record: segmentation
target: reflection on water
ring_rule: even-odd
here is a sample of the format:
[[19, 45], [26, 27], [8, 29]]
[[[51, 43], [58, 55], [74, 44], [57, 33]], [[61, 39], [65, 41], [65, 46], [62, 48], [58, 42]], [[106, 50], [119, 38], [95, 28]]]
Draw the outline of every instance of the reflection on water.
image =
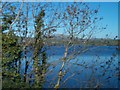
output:
[[[60, 87], [62, 88], [64, 87], [75, 88], [94, 87], [104, 87], [108, 88], [112, 87], [117, 88], [118, 86], [118, 65], [118, 54], [116, 48], [116, 46], [93, 46], [89, 47], [89, 50], [79, 55], [75, 58], [66, 63], [63, 71], [64, 73], [64, 75], [60, 83]], [[49, 47], [46, 47], [47, 61], [47, 66], [45, 76], [45, 81], [42, 87], [46, 87], [44, 88], [50, 87], [54, 87], [54, 86], [56, 83], [57, 79], [57, 75], [60, 69], [62, 62], [60, 59], [63, 55], [64, 53], [64, 47], [62, 46], [53, 46]], [[33, 54], [33, 50], [28, 48], [27, 57], [26, 59], [30, 62], [27, 73], [28, 75], [28, 77], [30, 77], [29, 75], [31, 72], [33, 68], [33, 62], [32, 58]], [[21, 58], [22, 62], [22, 66], [20, 70], [21, 76], [23, 75], [25, 70], [25, 59], [23, 58]], [[68, 51], [71, 53], [72, 53], [72, 48]], [[76, 46], [75, 45], [76, 51], [78, 46]], [[34, 78], [34, 75], [32, 75], [31, 78]], [[31, 80], [31, 82], [35, 82], [33, 81]]]

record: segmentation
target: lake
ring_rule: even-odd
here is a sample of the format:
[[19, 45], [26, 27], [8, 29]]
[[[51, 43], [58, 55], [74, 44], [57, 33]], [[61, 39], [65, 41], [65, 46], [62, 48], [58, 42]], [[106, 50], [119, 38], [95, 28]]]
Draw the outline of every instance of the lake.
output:
[[[61, 80], [60, 84], [60, 88], [88, 88], [92, 87], [111, 88], [118, 88], [118, 80], [119, 82], [118, 71], [118, 51], [116, 50], [117, 46], [89, 46], [87, 51], [81, 53], [74, 58], [68, 61], [66, 61], [63, 71], [65, 73]], [[64, 48], [61, 44], [61, 46], [56, 46], [46, 47], [47, 61], [47, 69], [45, 75], [44, 82], [42, 86], [44, 88], [53, 88], [57, 81], [57, 76], [59, 71], [62, 64], [62, 60], [59, 58], [63, 57], [64, 53]], [[33, 54], [33, 50], [28, 48], [27, 57], [26, 59], [30, 62], [30, 64], [27, 71], [28, 75], [32, 70], [33, 68], [32, 66], [33, 62], [32, 58]], [[82, 50], [83, 46], [79, 46], [77, 45], [75, 46], [70, 48], [69, 51], [68, 56], [72, 54], [74, 50], [77, 51], [78, 51]], [[22, 62], [21, 66], [22, 65], [20, 70], [21, 76], [24, 74], [25, 63], [25, 59], [23, 58], [21, 58]], [[31, 83], [35, 82], [31, 80]], [[33, 77], [34, 77], [34, 75], [30, 76]]]

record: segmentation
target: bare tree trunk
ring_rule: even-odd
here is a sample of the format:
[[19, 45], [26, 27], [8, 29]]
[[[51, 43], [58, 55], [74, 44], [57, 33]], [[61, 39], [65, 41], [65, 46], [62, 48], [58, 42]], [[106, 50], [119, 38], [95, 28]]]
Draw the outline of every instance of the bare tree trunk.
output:
[[57, 88], [55, 89], [59, 88], [61, 79], [63, 75], [63, 72], [62, 71], [64, 67], [66, 60], [66, 59], [68, 52], [68, 47], [65, 47], [65, 52], [64, 53], [62, 65], [58, 74], [58, 78], [57, 83], [54, 88]]
[[19, 58], [18, 67], [18, 73], [20, 73], [21, 61]]
[[[27, 50], [26, 49], [27, 49], [27, 45], [25, 44], [25, 51], [24, 49], [25, 53], [25, 69], [24, 78], [24, 82], [27, 82], [27, 74], [28, 66], [28, 62], [26, 54], [27, 54]], [[25, 24], [26, 28], [25, 26], [26, 31], [25, 29], [25, 34], [24, 38], [28, 37], [27, 36], [28, 28], [28, 2], [26, 5], [26, 11]]]
[[17, 15], [14, 20], [11, 24], [9, 28], [9, 30], [7, 34], [9, 34], [11, 32], [13, 24], [15, 24], [15, 23], [18, 19], [23, 6], [23, 3], [25, 2], [22, 2], [18, 12]]
[[27, 75], [28, 65], [28, 61], [26, 59], [25, 67], [24, 78], [24, 82], [27, 82]]

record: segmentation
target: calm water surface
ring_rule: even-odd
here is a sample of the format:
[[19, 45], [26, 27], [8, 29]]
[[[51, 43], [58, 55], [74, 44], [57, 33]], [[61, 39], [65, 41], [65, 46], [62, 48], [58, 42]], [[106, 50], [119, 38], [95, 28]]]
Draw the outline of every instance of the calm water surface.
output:
[[[118, 64], [118, 54], [117, 49], [116, 51], [117, 46], [90, 46], [88, 51], [82, 53], [73, 59], [68, 62], [67, 61], [63, 70], [65, 73], [65, 74], [62, 79], [60, 84], [61, 86], [59, 87], [63, 88], [67, 87], [68, 88], [82, 88], [91, 87], [99, 85], [104, 88], [113, 88], [118, 87], [118, 75], [117, 77], [118, 70], [117, 72]], [[44, 88], [53, 87], [57, 80], [57, 75], [60, 69], [62, 62], [60, 59], [64, 54], [64, 47], [62, 46], [50, 46], [52, 47], [47, 47], [47, 52], [46, 50], [47, 56], [47, 63], [49, 66], [47, 69], [45, 77], [45, 82], [43, 85]], [[33, 55], [32, 54], [33, 50], [31, 48], [27, 54], [27, 59], [28, 61], [31, 60], [28, 70], [28, 73], [32, 70], [32, 66], [33, 62], [31, 59]], [[25, 60], [26, 59], [22, 58], [22, 61], [21, 76], [24, 72], [25, 64]], [[69, 51], [69, 55], [71, 52], [72, 54], [73, 48], [77, 50], [82, 50], [82, 47], [78, 49], [78, 46], [74, 46], [76, 47], [72, 47]]]

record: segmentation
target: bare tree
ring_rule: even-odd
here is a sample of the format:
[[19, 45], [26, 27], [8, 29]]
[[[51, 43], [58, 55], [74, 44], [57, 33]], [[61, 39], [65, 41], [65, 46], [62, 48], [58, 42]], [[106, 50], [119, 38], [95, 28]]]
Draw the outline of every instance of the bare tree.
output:
[[64, 10], [62, 17], [64, 18], [62, 18], [63, 20], [62, 24], [64, 25], [64, 28], [63, 28], [67, 34], [68, 38], [67, 43], [65, 40], [64, 44], [65, 43], [64, 45], [65, 49], [64, 56], [62, 58], [62, 62], [63, 62], [59, 71], [58, 76], [58, 80], [56, 86], [55, 84], [55, 88], [58, 88], [60, 84], [60, 82], [63, 76], [64, 76], [63, 71], [64, 73], [63, 69], [65, 65], [65, 63], [70, 61], [70, 60], [74, 58], [78, 55], [86, 51], [87, 51], [88, 48], [85, 45], [81, 50], [81, 47], [79, 47], [76, 49], [74, 48], [72, 52], [73, 53], [68, 53], [69, 49], [73, 47], [75, 44], [76, 37], [81, 39], [84, 41], [79, 44], [84, 45], [91, 39], [92, 36], [95, 32], [96, 28], [99, 28], [96, 25], [96, 23], [102, 19], [101, 17], [97, 17], [97, 14], [99, 10], [99, 8], [95, 9], [90, 9], [90, 8], [87, 4], [83, 3], [73, 3], [73, 4], [66, 6], [65, 12]]

